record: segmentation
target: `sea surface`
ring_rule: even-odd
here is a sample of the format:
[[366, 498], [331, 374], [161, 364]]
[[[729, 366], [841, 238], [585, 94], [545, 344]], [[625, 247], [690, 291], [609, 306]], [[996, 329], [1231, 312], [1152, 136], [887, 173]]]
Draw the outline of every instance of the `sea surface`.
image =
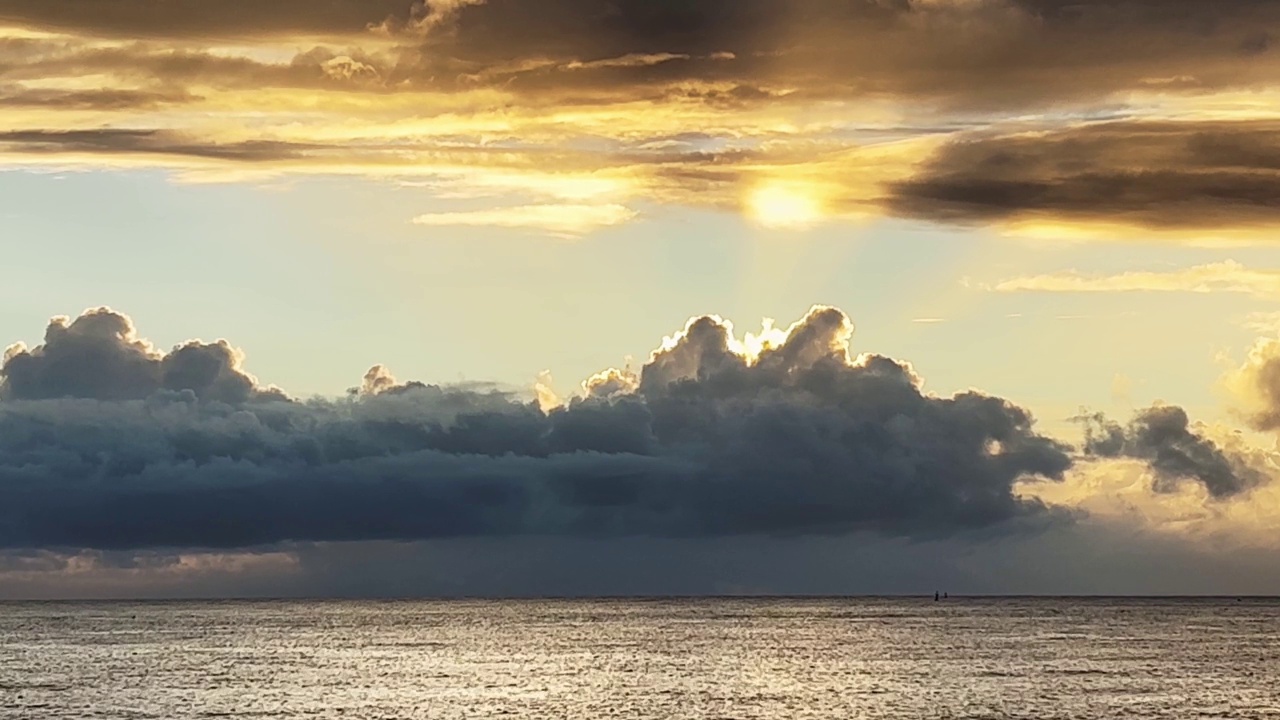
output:
[[102, 718], [449, 719], [460, 718], [867, 719], [971, 718], [975, 719], [1280, 718], [1280, 601], [1251, 599], [949, 599], [937, 603], [930, 599], [746, 599], [490, 601], [316, 601], [124, 603], [0, 603], [0, 719]]

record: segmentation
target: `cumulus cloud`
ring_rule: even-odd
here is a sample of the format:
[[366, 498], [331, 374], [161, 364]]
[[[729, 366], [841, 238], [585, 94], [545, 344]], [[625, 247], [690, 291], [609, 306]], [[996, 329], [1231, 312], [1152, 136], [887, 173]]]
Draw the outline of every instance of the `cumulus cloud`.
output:
[[1269, 337], [1259, 340], [1250, 351], [1245, 363], [1226, 377], [1226, 385], [1233, 393], [1243, 409], [1250, 425], [1261, 431], [1280, 431], [1280, 339]]
[[163, 354], [138, 336], [130, 318], [108, 308], [97, 308], [73, 320], [57, 316], [48, 325], [43, 343], [33, 348], [15, 344], [6, 351], [0, 371], [0, 398], [7, 400], [35, 400], [65, 398], [81, 398], [99, 400], [134, 400], [148, 398], [162, 390], [192, 392], [198, 399], [237, 404], [263, 397], [282, 398], [277, 390], [259, 388], [255, 379], [241, 370], [243, 354], [223, 340], [213, 343], [190, 341]]
[[633, 394], [638, 390], [640, 381], [638, 376], [628, 368], [620, 370], [615, 368], [611, 368], [594, 375], [583, 382], [582, 388], [584, 396], [598, 398], [610, 398], [616, 396]]
[[1185, 410], [1177, 406], [1158, 405], [1137, 412], [1128, 426], [1122, 426], [1098, 414], [1081, 418], [1086, 428], [1085, 453], [1103, 458], [1131, 458], [1147, 462], [1155, 475], [1155, 490], [1164, 493], [1176, 492], [1181, 482], [1189, 480], [1200, 483], [1212, 498], [1229, 498], [1261, 485], [1268, 479], [1267, 475], [1252, 464], [1248, 458], [1222, 448], [1192, 424]]
[[1251, 587], [1270, 550], [1280, 457], [1191, 421], [1179, 407], [1158, 406], [1140, 411], [1126, 427], [1099, 416], [1087, 417], [1083, 454], [1036, 432], [1029, 413], [1007, 401], [972, 391], [944, 398], [928, 394], [910, 366], [884, 356], [850, 351], [853, 324], [839, 309], [817, 306], [794, 325], [738, 336], [727, 319], [699, 316], [664, 341], [639, 369], [608, 369], [586, 380], [577, 396], [557, 399], [545, 374], [533, 401], [481, 385], [448, 388], [398, 380], [385, 366], [375, 366], [343, 398], [296, 401], [258, 387], [228, 344], [186, 343], [165, 354], [140, 337], [127, 317], [104, 308], [52, 321], [44, 343], [31, 350], [17, 344], [6, 351], [0, 417], [0, 592], [5, 597], [260, 594], [539, 594], [920, 591], [941, 581], [957, 592], [1194, 592]]
[[252, 547], [290, 541], [408, 540], [457, 537], [717, 537], [735, 535], [869, 532], [906, 537], [943, 536], [967, 530], [1051, 522], [1054, 512], [1012, 491], [1017, 482], [1059, 480], [1071, 462], [1066, 447], [1035, 432], [1030, 414], [1005, 400], [970, 391], [946, 399], [925, 394], [911, 368], [881, 356], [848, 354], [852, 325], [841, 311], [820, 306], [792, 326], [747, 343], [735, 337], [727, 321], [699, 317], [658, 349], [638, 375], [613, 370], [588, 382], [589, 393], [549, 410], [495, 390], [401, 384], [382, 366], [371, 369], [360, 387], [343, 399], [296, 402], [257, 387], [229, 345], [191, 343], [162, 354], [138, 337], [127, 317], [104, 309], [52, 322], [43, 344], [31, 350], [15, 346], [7, 355], [0, 413], [0, 546], [40, 548]]

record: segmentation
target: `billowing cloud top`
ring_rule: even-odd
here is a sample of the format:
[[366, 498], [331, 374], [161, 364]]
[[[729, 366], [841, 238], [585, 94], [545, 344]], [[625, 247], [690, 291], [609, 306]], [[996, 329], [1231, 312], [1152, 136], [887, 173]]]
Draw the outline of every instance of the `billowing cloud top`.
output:
[[138, 338], [130, 318], [105, 307], [89, 311], [72, 321], [65, 317], [53, 318], [46, 331], [44, 344], [30, 350], [19, 344], [5, 351], [0, 398], [11, 400], [51, 399], [67, 397], [101, 400], [146, 399], [162, 389], [193, 392], [198, 399], [238, 404], [262, 396], [280, 397], [276, 391], [258, 389], [256, 380], [239, 369], [243, 355], [224, 340], [212, 344], [191, 341], [166, 353], [158, 353], [149, 343]]
[[850, 321], [839, 309], [818, 307], [788, 329], [738, 340], [727, 321], [699, 317], [657, 349], [636, 380], [626, 371], [608, 371], [587, 384], [588, 393], [550, 411], [501, 393], [400, 383], [383, 367], [375, 367], [346, 399], [299, 402], [258, 386], [239, 366], [241, 355], [224, 342], [184, 344], [164, 354], [136, 336], [128, 317], [107, 309], [90, 310], [74, 320], [55, 318], [42, 345], [7, 352], [0, 391], [0, 547], [244, 547], [283, 542], [527, 535], [692, 537], [765, 534], [822, 534], [860, 530], [918, 538], [1053, 518], [1044, 505], [1015, 493], [1016, 483], [1059, 480], [1071, 464], [1068, 448], [1036, 433], [1029, 413], [1005, 400], [970, 391], [946, 399], [926, 394], [908, 366], [878, 355], [849, 356]]
[[422, 182], [458, 194], [523, 197], [500, 209], [431, 212], [415, 218], [422, 226], [489, 224], [572, 236], [634, 219], [638, 200], [743, 211], [768, 224], [800, 224], [828, 218], [897, 215], [937, 222], [976, 222], [1074, 233], [1133, 230], [1178, 240], [1211, 227], [1241, 242], [1270, 242], [1276, 225], [1275, 102], [1280, 1], [1254, 0], [1206, 3], [1187, 0], [663, 0], [357, 0], [206, 3], [191, 0], [4, 0], [0, 5], [0, 161], [10, 166], [166, 167], [192, 178], [336, 173]]
[[1127, 428], [1098, 416], [1083, 418], [1087, 424], [1086, 452], [1102, 457], [1132, 457], [1149, 462], [1156, 475], [1155, 489], [1162, 492], [1174, 492], [1181, 481], [1192, 480], [1200, 482], [1211, 496], [1220, 498], [1238, 494], [1264, 482], [1267, 477], [1242, 457], [1230, 455], [1211, 440], [1193, 430], [1187, 412], [1177, 406], [1156, 406], [1139, 412]]

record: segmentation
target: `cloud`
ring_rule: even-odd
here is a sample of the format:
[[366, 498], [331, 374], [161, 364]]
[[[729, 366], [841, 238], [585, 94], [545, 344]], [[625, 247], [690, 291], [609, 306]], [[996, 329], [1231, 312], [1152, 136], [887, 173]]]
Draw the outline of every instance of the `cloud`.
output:
[[1176, 270], [1164, 271], [1131, 271], [1108, 275], [1087, 275], [1074, 271], [1010, 278], [982, 287], [990, 291], [1005, 293], [1030, 292], [1069, 293], [1174, 292], [1203, 293], [1221, 292], [1246, 294], [1263, 299], [1280, 299], [1280, 270], [1255, 270], [1230, 260]]
[[617, 396], [634, 394], [639, 389], [640, 378], [628, 368], [621, 370], [611, 368], [594, 375], [582, 383], [583, 396], [590, 398], [609, 398]]
[[612, 204], [598, 205], [543, 204], [468, 211], [428, 213], [415, 217], [413, 221], [417, 225], [436, 226], [488, 226], [508, 228], [521, 228], [541, 231], [551, 235], [563, 237], [577, 237], [601, 228], [624, 224], [636, 216], [636, 212], [622, 205]]
[[956, 592], [1268, 592], [1257, 571], [1272, 552], [1280, 456], [1192, 421], [1177, 407], [1149, 407], [1124, 428], [1099, 416], [1089, 417], [1083, 454], [1037, 433], [1025, 409], [975, 391], [940, 398], [926, 393], [911, 366], [882, 356], [850, 352], [853, 324], [839, 309], [817, 306], [796, 324], [738, 336], [728, 320], [699, 316], [662, 342], [638, 371], [609, 369], [586, 380], [578, 396], [557, 400], [544, 376], [545, 395], [532, 401], [483, 386], [439, 387], [401, 380], [377, 365], [344, 398], [295, 401], [256, 386], [228, 344], [186, 343], [165, 354], [139, 337], [127, 317], [104, 308], [52, 321], [45, 342], [32, 351], [16, 345], [6, 353], [0, 411], [0, 593], [7, 597], [253, 595], [479, 595], [774, 592], [915, 592], [942, 584]]
[[1280, 326], [1280, 311], [1254, 311], [1239, 319], [1239, 325], [1253, 332], [1265, 335], [1274, 333]]
[[[70, 0], [13, 0], [0, 9], [0, 126], [0, 163], [13, 167], [162, 167], [189, 178], [250, 180], [286, 174], [334, 174], [396, 180], [427, 178], [441, 200], [497, 194], [496, 177], [524, 188], [501, 216], [484, 218], [454, 206], [428, 216], [449, 223], [516, 224], [568, 235], [633, 218], [621, 210], [642, 201], [746, 214], [766, 226], [786, 228], [888, 215], [950, 223], [990, 223], [1020, 233], [1122, 234], [1140, 228], [1180, 242], [1204, 242], [1205, 232], [1266, 242], [1257, 232], [1274, 225], [1276, 55], [1270, 38], [1280, 31], [1280, 3], [1258, 0], [1224, 3], [1154, 3], [1147, 0], [923, 2], [804, 0], [695, 0], [688, 2], [397, 0], [220, 4], [107, 0], [89, 6]], [[608, 199], [552, 196], [560, 211], [532, 210], [546, 195], [539, 188], [565, 176], [614, 184]]]
[[1251, 426], [1262, 431], [1280, 431], [1280, 339], [1273, 337], [1264, 337], [1255, 343], [1243, 365], [1227, 375], [1224, 383], [1240, 403]]
[[1234, 122], [1110, 122], [1042, 132], [982, 137], [948, 144], [912, 178], [894, 185], [887, 205], [900, 215], [949, 222], [1012, 222], [1106, 223], [1157, 230], [1213, 230], [1219, 227], [1273, 227], [1280, 223], [1280, 145], [1276, 140], [1278, 127], [1271, 121], [1238, 121]]
[[238, 404], [261, 398], [282, 398], [277, 390], [259, 388], [255, 379], [241, 370], [243, 354], [225, 341], [210, 343], [191, 341], [162, 354], [137, 335], [130, 318], [107, 308], [97, 308], [73, 320], [58, 316], [48, 324], [43, 344], [30, 349], [18, 343], [7, 350], [0, 371], [0, 398], [9, 401], [79, 398], [109, 401], [146, 399], [161, 391], [188, 391], [197, 399]]
[[33, 0], [6, 0], [0, 11], [0, 22], [30, 28], [127, 38], [146, 37], [169, 38], [227, 39], [363, 33], [370, 24], [380, 23], [390, 17], [409, 18], [412, 0], [332, 0], [319, 4], [302, 0], [286, 0], [265, 4], [244, 0], [230, 0], [214, 5], [196, 0], [168, 0], [159, 4], [141, 0], [107, 0], [86, 5], [74, 2]]
[[0, 107], [56, 108], [82, 110], [140, 110], [157, 109], [166, 105], [189, 104], [197, 99], [189, 93], [184, 91], [121, 89], [76, 90], [29, 89], [20, 86], [0, 87]]
[[288, 401], [279, 392], [259, 391], [227, 344], [186, 344], [164, 355], [139, 338], [126, 317], [107, 310], [90, 311], [75, 320], [55, 319], [41, 347], [9, 351], [4, 367], [4, 399], [0, 401], [0, 546], [12, 548], [248, 548], [281, 543], [527, 536], [681, 538], [869, 532], [888, 536], [937, 537], [974, 530], [1052, 524], [1057, 513], [1012, 491], [1017, 482], [1058, 480], [1071, 463], [1066, 447], [1035, 432], [1030, 414], [1005, 400], [970, 391], [946, 399], [925, 394], [911, 369], [884, 356], [848, 354], [852, 325], [842, 311], [818, 307], [788, 329], [744, 342], [717, 318], [697, 318], [655, 352], [634, 381], [622, 370], [588, 382], [592, 392], [549, 411], [501, 392], [398, 383], [385, 368], [372, 368], [360, 389], [341, 400]]
[[1111, 385], [1110, 393], [1112, 401], [1118, 403], [1127, 403], [1131, 401], [1134, 387], [1134, 382], [1131, 377], [1123, 373], [1116, 373], [1113, 377]]
[[261, 162], [297, 159], [306, 151], [315, 147], [270, 141], [249, 141], [229, 143], [206, 142], [171, 132], [155, 130], [113, 129], [46, 131], [41, 130], [0, 132], [0, 151], [34, 155], [85, 154], [120, 155], [128, 154], [147, 155], [158, 155], [241, 162]]
[[1086, 428], [1085, 454], [1105, 458], [1131, 458], [1147, 462], [1155, 475], [1154, 490], [1164, 493], [1176, 492], [1180, 483], [1188, 479], [1201, 483], [1212, 498], [1226, 498], [1243, 493], [1266, 482], [1269, 476], [1250, 463], [1249, 459], [1225, 450], [1192, 426], [1184, 409], [1175, 406], [1157, 405], [1137, 412], [1126, 428], [1099, 415], [1088, 416], [1081, 419]]
[[122, 552], [33, 550], [0, 552], [0, 579], [8, 591], [0, 591], [6, 599], [46, 599], [50, 597], [132, 598], [161, 596], [199, 599], [225, 595], [280, 596], [281, 592], [295, 591], [302, 574], [298, 554], [285, 550], [244, 552]]
[[693, 0], [683, 3], [593, 0], [548, 0], [532, 6], [522, 0], [373, 0], [336, 0], [323, 6], [288, 0], [264, 6], [236, 0], [213, 9], [193, 0], [174, 0], [159, 7], [145, 0], [111, 0], [86, 7], [71, 0], [12, 0], [0, 12], [0, 23], [35, 31], [65, 34], [105, 44], [122, 38], [182, 48], [320, 42], [338, 47], [389, 50], [378, 74], [416, 85], [501, 87], [521, 96], [570, 98], [677, 97], [698, 86], [759, 104], [784, 93], [817, 100], [904, 98], [969, 107], [1040, 106], [1066, 100], [1097, 100], [1118, 92], [1151, 89], [1202, 93], [1215, 88], [1269, 86], [1275, 65], [1269, 54], [1269, 36], [1280, 24], [1280, 7], [1269, 1], [1157, 4], [1142, 0], [1082, 3], [995, 0], [980, 2], [905, 2], [809, 0]]
[[[533, 9], [518, 0], [494, 0], [458, 10], [450, 34], [432, 46], [435, 51], [482, 68], [513, 67], [509, 72], [492, 72], [487, 79], [528, 92], [611, 87], [652, 88], [675, 82], [708, 81], [729, 85], [785, 87], [798, 94], [826, 99], [905, 97], [968, 106], [1032, 105], [1081, 97], [1099, 98], [1122, 89], [1236, 87], [1269, 82], [1268, 30], [1280, 23], [1280, 9], [1275, 2], [1234, 2], [1207, 7], [1187, 2], [1159, 5], [1143, 0], [1079, 3], [1020, 0], [972, 2], [905, 2], [806, 0], [695, 0], [680, 3], [588, 0], [550, 0]], [[598, 74], [564, 78], [558, 67], [573, 62], [648, 56], [674, 57], [668, 62], [641, 65], [598, 66]], [[524, 67], [513, 60], [540, 57], [550, 63]]]
[[[0, 598], [270, 597], [592, 597], [614, 596], [926, 594], [943, 587], [954, 596], [984, 594], [1096, 595], [1275, 595], [1275, 504], [1213, 502], [1214, 515], [1182, 504], [1184, 495], [1153, 495], [1144, 487], [1127, 484], [1143, 470], [1136, 464], [1086, 476], [1074, 472], [1065, 484], [1039, 485], [1041, 491], [1062, 491], [1063, 503], [1076, 501], [1069, 492], [1086, 491], [1095, 502], [1121, 496], [1117, 505], [1091, 504], [1091, 515], [1041, 532], [929, 540], [898, 539], [869, 534], [773, 537], [669, 538], [532, 537], [439, 539], [430, 541], [293, 544], [258, 552], [196, 551], [0, 551]], [[1251, 529], [1247, 540], [1234, 531], [1243, 525]]]

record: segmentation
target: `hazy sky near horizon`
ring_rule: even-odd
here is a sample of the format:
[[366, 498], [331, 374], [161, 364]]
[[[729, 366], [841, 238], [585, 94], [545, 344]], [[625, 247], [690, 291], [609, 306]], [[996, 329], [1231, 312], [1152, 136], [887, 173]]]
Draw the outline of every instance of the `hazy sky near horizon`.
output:
[[[1280, 402], [1280, 2], [1162, 0], [356, 0], [259, 2], [0, 0], [0, 232], [7, 274], [0, 286], [0, 346], [11, 343], [0, 378], [0, 553], [1, 595], [173, 592], [175, 576], [232, 592], [292, 567], [309, 593], [360, 563], [341, 553], [385, 557], [388, 578], [406, 561], [459, 571], [476, 547], [529, 533], [558, 548], [547, 556], [591, 556], [594, 537], [634, 559], [686, 540], [713, 566], [732, 566], [726, 537], [779, 538], [776, 564], [698, 586], [706, 570], [689, 560], [665, 587], [688, 590], [909, 587], [883, 560], [834, 562], [817, 582], [787, 573], [800, 557], [850, 542], [859, 557], [923, 557], [922, 543], [944, 542], [947, 572], [981, 590], [1060, 588], [1034, 569], [1074, 547], [1098, 562], [1072, 565], [1082, 587], [1241, 588], [1280, 589], [1267, 527], [1280, 517], [1275, 448]], [[337, 478], [431, 484], [437, 474], [452, 483], [495, 482], [485, 500], [433, 486], [412, 497], [472, 520], [448, 531], [406, 520], [394, 531], [334, 532], [368, 526], [405, 496], [373, 496], [365, 520], [329, 512], [363, 495]], [[183, 512], [170, 495], [223, 482], [260, 511], [223, 507], [206, 533], [112, 531]], [[310, 472], [329, 484], [295, 518], [294, 481]], [[1103, 562], [1102, 538], [1129, 531], [1141, 553]], [[498, 594], [556, 586], [475, 575], [476, 586]], [[67, 478], [106, 478], [118, 492], [101, 498]], [[572, 483], [628, 477], [599, 498]], [[538, 464], [465, 466], [473, 457], [538, 459]], [[959, 466], [965, 477], [919, 488], [920, 478]], [[228, 522], [278, 527], [280, 532], [221, 534]], [[754, 466], [740, 466], [741, 447], [770, 447]], [[424, 571], [413, 591], [455, 587]], [[79, 516], [91, 502], [115, 509], [90, 519]], [[106, 428], [133, 427], [134, 448]], [[1184, 579], [1214, 566], [1213, 583]], [[1098, 411], [1089, 431], [1071, 418]], [[448, 387], [437, 397], [408, 381]], [[971, 391], [1005, 404], [997, 414]]]

